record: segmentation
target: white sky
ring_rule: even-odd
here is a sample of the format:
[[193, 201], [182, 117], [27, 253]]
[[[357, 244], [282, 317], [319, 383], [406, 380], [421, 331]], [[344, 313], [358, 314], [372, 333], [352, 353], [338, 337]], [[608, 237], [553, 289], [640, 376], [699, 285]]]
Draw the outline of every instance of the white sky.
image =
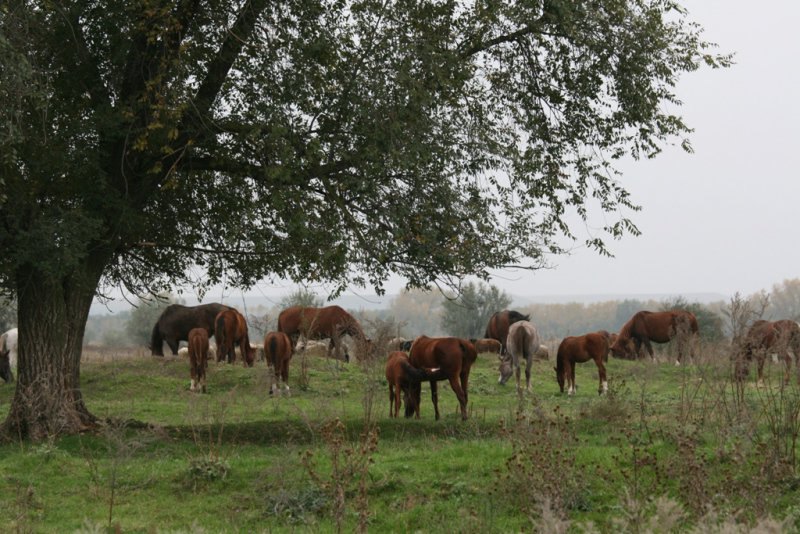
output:
[[621, 181], [643, 210], [630, 215], [643, 235], [609, 243], [615, 258], [603, 258], [583, 248], [568, 257], [554, 258], [556, 269], [515, 275], [515, 282], [496, 279], [494, 283], [512, 293], [524, 295], [583, 294], [685, 294], [694, 293], [749, 294], [789, 278], [800, 277], [800, 250], [794, 234], [800, 227], [800, 183], [797, 179], [800, 150], [800, 108], [798, 87], [800, 60], [800, 1], [779, 0], [761, 4], [742, 0], [683, 0], [692, 18], [705, 28], [705, 39], [718, 44], [720, 52], [735, 52], [735, 66], [720, 70], [704, 69], [684, 76], [676, 91], [684, 104], [678, 112], [695, 131], [691, 136], [694, 154], [688, 154], [677, 147], [665, 151], [657, 159], [626, 164]]
[[[800, 183], [797, 179], [800, 117], [798, 82], [800, 75], [800, 1], [776, 0], [762, 4], [743, 0], [683, 0], [691, 18], [705, 27], [705, 39], [718, 44], [720, 53], [735, 53], [735, 66], [720, 70], [704, 69], [684, 76], [676, 91], [684, 104], [678, 112], [695, 131], [690, 137], [695, 153], [689, 155], [677, 147], [665, 150], [657, 159], [626, 164], [621, 181], [643, 211], [629, 214], [643, 235], [607, 243], [616, 257], [601, 257], [591, 250], [579, 248], [572, 255], [553, 258], [555, 269], [533, 272], [502, 272], [491, 282], [515, 296], [564, 295], [610, 295], [718, 293], [728, 297], [738, 290], [746, 295], [800, 275], [800, 250], [794, 234], [800, 226]], [[248, 295], [278, 297], [295, 289], [292, 284], [263, 284], [251, 290]], [[204, 300], [241, 296], [240, 290], [213, 290]], [[396, 293], [404, 285], [397, 279], [387, 286], [387, 293]], [[591, 221], [589, 226], [602, 227], [603, 220]], [[355, 290], [355, 295], [370, 294], [372, 290]], [[326, 288], [312, 288], [323, 297]]]

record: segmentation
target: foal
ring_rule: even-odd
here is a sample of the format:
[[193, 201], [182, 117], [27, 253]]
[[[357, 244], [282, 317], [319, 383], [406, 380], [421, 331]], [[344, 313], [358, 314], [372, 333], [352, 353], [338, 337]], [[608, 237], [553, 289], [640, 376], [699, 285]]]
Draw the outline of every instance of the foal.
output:
[[188, 348], [190, 363], [190, 374], [191, 378], [190, 387], [190, 391], [195, 391], [199, 388], [201, 392], [206, 393], [206, 377], [207, 363], [209, 348], [209, 341], [208, 332], [203, 328], [194, 328], [188, 332]]

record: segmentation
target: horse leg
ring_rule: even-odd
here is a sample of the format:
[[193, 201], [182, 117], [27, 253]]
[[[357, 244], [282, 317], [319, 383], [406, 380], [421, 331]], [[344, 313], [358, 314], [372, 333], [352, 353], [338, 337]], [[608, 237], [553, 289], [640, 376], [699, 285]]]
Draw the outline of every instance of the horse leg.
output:
[[434, 380], [430, 380], [431, 392], [431, 396], [435, 411], [435, 420], [440, 420], [440, 414], [438, 408], [438, 383]]
[[526, 379], [526, 391], [530, 391], [530, 380], [532, 363], [533, 359], [533, 355], [529, 354], [527, 359], [526, 362], [526, 369], [525, 373]]
[[456, 375], [452, 375], [449, 379], [451, 386], [457, 397], [460, 404], [461, 412], [462, 416], [462, 420], [467, 420], [467, 404], [466, 393], [462, 388]]
[[595, 359], [595, 362], [598, 368], [600, 384], [599, 390], [599, 394], [601, 395], [608, 392], [608, 385], [606, 371], [604, 364], [601, 357]]
[[564, 367], [564, 375], [567, 382], [567, 394], [570, 396], [575, 394], [576, 390], [575, 383], [574, 364], [569, 358], [565, 358]]
[[284, 384], [285, 390], [288, 396], [290, 393], [290, 388], [288, 382], [289, 358], [284, 358], [281, 363], [281, 377]]
[[173, 356], [176, 356], [178, 352], [179, 346], [179, 342], [175, 339], [171, 339], [171, 338], [166, 340], [166, 341], [172, 352]]
[[388, 385], [389, 389], [389, 399], [390, 403], [389, 418], [396, 417], [396, 408], [393, 413], [393, 406], [395, 402], [395, 388], [393, 383], [390, 381]]
[[197, 386], [197, 364], [196, 357], [192, 351], [190, 351], [190, 375], [191, 379], [190, 384], [190, 391], [195, 391]]

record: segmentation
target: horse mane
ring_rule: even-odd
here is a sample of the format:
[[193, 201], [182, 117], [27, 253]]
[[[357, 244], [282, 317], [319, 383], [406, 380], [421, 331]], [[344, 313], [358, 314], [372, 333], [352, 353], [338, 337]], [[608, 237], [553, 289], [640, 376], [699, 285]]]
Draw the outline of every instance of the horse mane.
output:
[[520, 321], [529, 321], [530, 317], [530, 314], [524, 315], [521, 313], [514, 310], [508, 310], [509, 319], [509, 323]]

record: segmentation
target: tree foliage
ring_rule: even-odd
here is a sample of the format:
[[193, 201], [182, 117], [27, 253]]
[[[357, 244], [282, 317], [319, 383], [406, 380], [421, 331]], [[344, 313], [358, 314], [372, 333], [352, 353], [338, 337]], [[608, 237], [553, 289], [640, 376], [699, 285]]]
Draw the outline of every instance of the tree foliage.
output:
[[443, 330], [449, 335], [465, 338], [481, 338], [485, 332], [488, 321], [492, 314], [507, 308], [511, 305], [512, 299], [508, 294], [493, 285], [477, 284], [470, 282], [463, 287], [456, 298], [445, 298], [442, 304], [443, 308], [441, 322]]
[[611, 166], [616, 158], [654, 156], [665, 143], [678, 142], [688, 149], [688, 128], [675, 112], [679, 102], [673, 90], [680, 74], [704, 65], [726, 65], [677, 3], [667, 0], [472, 2], [421, 2], [361, 0], [233, 1], [188, 0], [80, 1], [7, 0], [0, 8], [0, 181], [0, 289], [18, 298], [22, 386], [60, 390], [63, 411], [43, 418], [18, 395], [8, 420], [33, 425], [91, 419], [79, 397], [80, 347], [92, 296], [119, 285], [135, 295], [168, 291], [175, 283], [188, 283], [200, 290], [224, 279], [232, 286], [246, 286], [265, 277], [331, 283], [335, 294], [349, 284], [370, 285], [379, 291], [392, 272], [419, 288], [436, 281], [455, 284], [467, 274], [487, 278], [493, 268], [511, 265], [537, 268], [572, 235], [565, 217], [597, 207], [608, 217], [602, 233], [588, 237], [587, 245], [606, 253], [605, 239], [638, 232], [628, 216], [635, 207]]
[[705, 306], [697, 302], [689, 302], [685, 297], [679, 296], [663, 301], [660, 307], [662, 311], [666, 311], [679, 309], [688, 311], [694, 314], [698, 323], [699, 337], [706, 342], [717, 342], [722, 340], [725, 336], [723, 328], [723, 318]]

